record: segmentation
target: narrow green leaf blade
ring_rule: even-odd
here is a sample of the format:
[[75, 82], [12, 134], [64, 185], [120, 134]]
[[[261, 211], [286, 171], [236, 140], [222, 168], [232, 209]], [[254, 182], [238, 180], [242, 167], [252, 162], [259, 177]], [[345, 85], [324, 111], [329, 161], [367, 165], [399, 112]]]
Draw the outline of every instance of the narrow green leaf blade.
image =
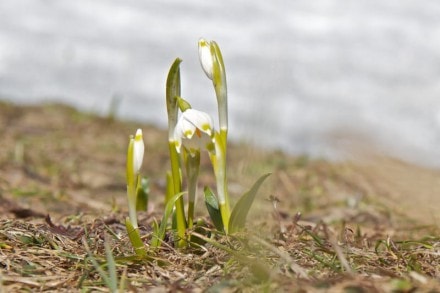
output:
[[224, 228], [220, 210], [219, 207], [218, 201], [213, 192], [209, 187], [205, 187], [204, 190], [205, 203], [209, 214], [212, 221], [217, 230], [223, 232]]
[[92, 264], [95, 269], [99, 274], [101, 278], [104, 283], [109, 288], [111, 288], [111, 282], [105, 271], [104, 271], [102, 267], [95, 258], [90, 250], [90, 249], [85, 238], [83, 238], [82, 241], [83, 245], [85, 248], [88, 256], [86, 259], [90, 260]]
[[178, 110], [177, 103], [177, 97], [181, 95], [180, 72], [180, 63], [183, 61], [177, 57], [171, 66], [168, 74], [166, 84], [166, 99], [168, 118], [169, 125], [171, 126], [169, 129], [169, 139], [172, 138], [173, 131], [177, 121]]
[[118, 284], [117, 286], [118, 281], [117, 278], [116, 263], [109, 245], [107, 239], [105, 239], [104, 245], [106, 254], [108, 273], [109, 279], [109, 283], [108, 285], [111, 292], [117, 292]]
[[[176, 98], [181, 95], [180, 92], [180, 63], [183, 61], [179, 58], [176, 58], [170, 68], [169, 71], [167, 78], [166, 85], [166, 94], [167, 102], [175, 104], [176, 102]], [[172, 105], [171, 108], [175, 106], [176, 105]]]
[[245, 226], [246, 219], [251, 206], [253, 203], [256, 195], [261, 185], [264, 181], [271, 173], [269, 173], [260, 177], [254, 184], [250, 190], [243, 194], [234, 207], [232, 211], [229, 223], [229, 233], [234, 233], [241, 229]]
[[174, 206], [176, 201], [180, 199], [181, 197], [185, 192], [182, 192], [175, 195], [167, 202], [163, 216], [163, 217], [158, 230], [153, 231], [153, 235], [151, 241], [151, 245], [154, 249], [155, 248], [160, 246], [161, 242], [164, 238], [166, 230], [168, 220], [172, 214]]

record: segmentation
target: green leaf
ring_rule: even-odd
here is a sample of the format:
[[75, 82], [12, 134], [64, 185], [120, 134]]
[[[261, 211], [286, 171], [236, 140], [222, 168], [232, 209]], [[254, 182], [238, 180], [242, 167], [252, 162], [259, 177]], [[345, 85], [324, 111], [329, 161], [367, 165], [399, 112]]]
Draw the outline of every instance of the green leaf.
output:
[[106, 254], [107, 264], [108, 273], [109, 279], [109, 284], [106, 285], [110, 288], [110, 292], [117, 292], [118, 285], [117, 284], [118, 282], [117, 278], [116, 263], [109, 245], [107, 239], [105, 239], [104, 245]]
[[160, 246], [162, 240], [164, 239], [168, 220], [172, 214], [174, 206], [177, 200], [179, 200], [181, 197], [185, 192], [182, 192], [175, 195], [167, 202], [163, 216], [159, 229], [154, 229], [151, 242], [151, 247], [156, 248]]
[[156, 220], [154, 218], [152, 224], [153, 235], [158, 235], [159, 233], [159, 226]]
[[140, 236], [139, 230], [134, 228], [129, 218], [127, 216], [125, 223], [128, 236], [136, 254], [136, 255], [141, 256], [145, 256], [146, 252], [144, 244]]
[[[101, 266], [91, 252], [89, 247], [85, 238], [83, 238], [82, 241], [88, 255], [89, 256], [85, 259], [90, 261], [95, 269], [99, 274], [104, 284], [109, 288], [110, 292], [118, 292], [115, 290], [117, 287], [117, 283], [116, 276], [112, 273], [116, 273], [116, 269], [113, 256], [109, 257], [108, 253], [112, 254], [111, 253], [110, 249], [108, 246], [107, 242], [104, 243], [106, 251], [107, 257], [107, 265], [109, 270], [113, 270], [114, 268], [114, 272], [110, 272], [108, 276], [104, 270], [102, 264]], [[114, 261], [112, 262], [114, 263], [109, 264], [109, 258], [111, 258], [110, 262]], [[115, 278], [112, 281], [111, 278]], [[114, 282], [116, 279], [116, 283]]]
[[205, 187], [204, 190], [205, 203], [209, 214], [212, 221], [217, 230], [223, 232], [224, 228], [220, 210], [219, 207], [218, 201], [213, 192], [209, 187]]
[[149, 191], [150, 193], [149, 184], [149, 179], [145, 177], [142, 177], [139, 181], [138, 179], [137, 193], [136, 210], [139, 211], [146, 211], [148, 207]]
[[[180, 80], [180, 63], [183, 61], [177, 57], [171, 66], [167, 77], [166, 86], [166, 96], [168, 119], [169, 125], [172, 125], [172, 131], [176, 125], [178, 112], [177, 101], [177, 97], [181, 95], [180, 93], [181, 89]], [[172, 134], [170, 130], [169, 136], [171, 137]]]
[[170, 68], [169, 71], [167, 78], [166, 85], [166, 91], [167, 101], [175, 103], [178, 96], [180, 96], [180, 63], [183, 61], [179, 58], [176, 58]]
[[269, 173], [262, 176], [257, 180], [249, 191], [242, 195], [236, 204], [232, 211], [229, 223], [229, 233], [234, 233], [241, 229], [245, 226], [246, 218], [257, 193], [261, 185], [264, 181], [270, 174]]

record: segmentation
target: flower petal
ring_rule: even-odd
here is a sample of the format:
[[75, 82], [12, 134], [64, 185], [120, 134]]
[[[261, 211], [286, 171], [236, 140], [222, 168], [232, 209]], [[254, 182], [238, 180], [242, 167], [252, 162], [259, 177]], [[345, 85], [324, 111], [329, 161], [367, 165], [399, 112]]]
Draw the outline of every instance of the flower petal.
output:
[[189, 109], [182, 113], [182, 114], [176, 125], [174, 136], [176, 144], [176, 148], [179, 153], [182, 145], [191, 152], [199, 151], [201, 149], [210, 151], [213, 140], [213, 122], [211, 117], [209, 114], [193, 109]]
[[213, 125], [213, 121], [211, 116], [208, 114], [204, 112], [192, 109], [187, 109], [189, 110], [185, 111], [182, 115], [185, 120], [193, 125], [194, 127], [207, 134], [210, 135], [212, 134]]

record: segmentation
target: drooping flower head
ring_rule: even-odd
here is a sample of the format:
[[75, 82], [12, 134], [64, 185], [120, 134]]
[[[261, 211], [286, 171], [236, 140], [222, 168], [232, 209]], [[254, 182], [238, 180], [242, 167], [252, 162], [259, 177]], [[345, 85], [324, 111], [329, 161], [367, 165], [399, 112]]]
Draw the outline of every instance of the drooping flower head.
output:
[[183, 112], [178, 121], [175, 130], [174, 135], [177, 151], [180, 152], [182, 146], [188, 150], [192, 154], [198, 151], [203, 150], [214, 151], [214, 131], [213, 122], [211, 116], [207, 113], [192, 109], [188, 109]]

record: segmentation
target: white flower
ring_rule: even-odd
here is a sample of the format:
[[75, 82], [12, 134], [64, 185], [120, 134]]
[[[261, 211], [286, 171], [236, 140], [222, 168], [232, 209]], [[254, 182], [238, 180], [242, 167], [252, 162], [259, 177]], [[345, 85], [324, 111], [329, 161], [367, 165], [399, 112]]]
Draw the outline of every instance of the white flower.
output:
[[192, 109], [189, 109], [183, 112], [177, 123], [174, 134], [177, 152], [178, 151], [179, 153], [182, 145], [193, 154], [194, 152], [202, 150], [214, 151], [214, 136], [213, 121], [210, 115], [204, 112]]
[[200, 39], [198, 43], [199, 57], [200, 62], [202, 67], [208, 78], [212, 80], [213, 78], [213, 57], [211, 53], [211, 46], [210, 42], [209, 42], [202, 38], [203, 39]]
[[141, 166], [143, 161], [144, 151], [144, 144], [143, 140], [142, 131], [141, 129], [137, 129], [134, 140], [133, 147], [133, 166], [134, 174], [139, 174]]

